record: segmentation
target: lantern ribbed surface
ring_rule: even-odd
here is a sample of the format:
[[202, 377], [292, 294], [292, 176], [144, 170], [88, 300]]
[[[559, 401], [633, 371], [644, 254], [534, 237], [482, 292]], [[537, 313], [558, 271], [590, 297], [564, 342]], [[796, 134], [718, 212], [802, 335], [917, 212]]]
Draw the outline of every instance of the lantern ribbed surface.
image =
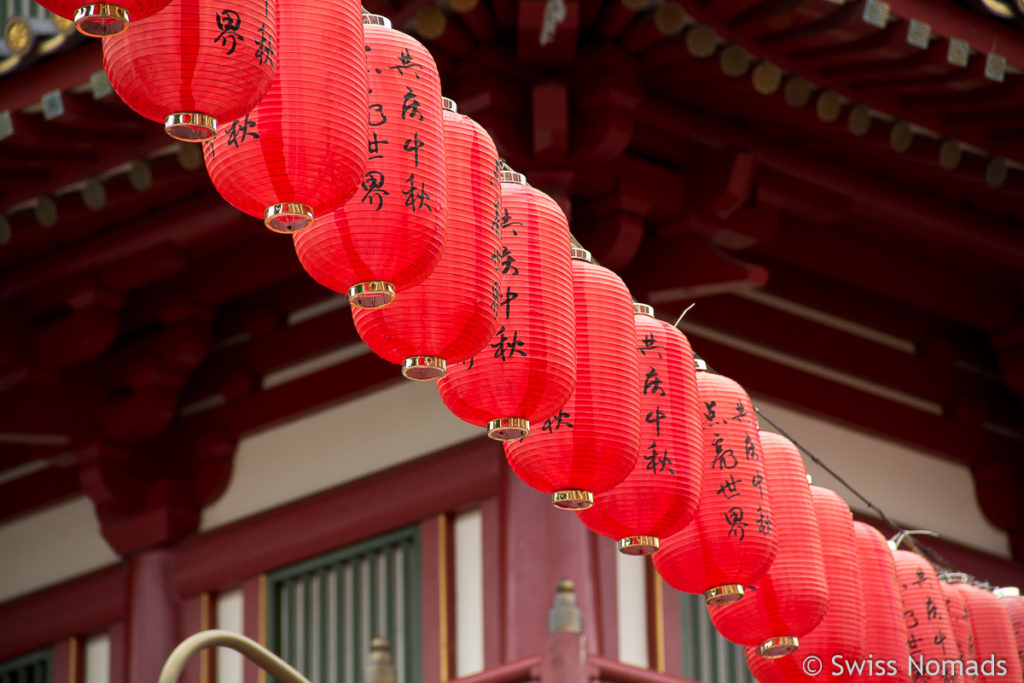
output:
[[[327, 3], [317, 0], [291, 0], [280, 3], [279, 54], [274, 55], [278, 65], [271, 88], [259, 104], [240, 119], [222, 123], [219, 137], [204, 144], [206, 166], [214, 186], [224, 199], [241, 211], [265, 220], [269, 228], [281, 232], [293, 232], [309, 227], [312, 221], [349, 199], [362, 181], [367, 155], [367, 79], [361, 7], [355, 0], [340, 0]], [[330, 26], [329, 33], [316, 28]], [[299, 205], [290, 208], [274, 205]]]
[[873, 527], [861, 522], [854, 522], [856, 548], [861, 576], [861, 598], [864, 614], [864, 649], [863, 658], [870, 663], [854, 680], [860, 683], [869, 683], [883, 679], [892, 683], [906, 683], [911, 679], [907, 666], [909, 650], [907, 642], [908, 637], [899, 585], [896, 580], [895, 566], [892, 553], [884, 537]]
[[[846, 503], [835, 492], [815, 486], [810, 486], [820, 533], [829, 598], [829, 607], [826, 616], [812, 632], [800, 639], [800, 646], [797, 651], [776, 659], [767, 658], [759, 655], [756, 648], [748, 648], [745, 653], [748, 666], [760, 683], [825, 683], [829, 681], [851, 681], [855, 676], [845, 669], [837, 675], [832, 663], [834, 656], [845, 662], [856, 662], [863, 658], [864, 618], [861, 599], [861, 576], [851, 512]], [[805, 669], [805, 659], [812, 656], [817, 658], [820, 669], [814, 667], [813, 659]]]
[[918, 683], [943, 683], [942, 660], [955, 660], [959, 653], [955, 635], [939, 580], [934, 569], [928, 561], [916, 554], [896, 549], [893, 553], [896, 569], [896, 575], [901, 594], [909, 652], [908, 666], [911, 679]]
[[125, 30], [136, 21], [146, 18], [158, 12], [168, 5], [169, 0], [116, 0], [107, 3], [101, 2], [93, 3], [82, 0], [41, 0], [38, 4], [53, 13], [75, 23], [78, 30], [84, 34], [94, 37], [113, 35]]
[[1019, 589], [1010, 587], [1000, 589], [1000, 604], [1004, 607], [1010, 618], [1016, 642], [1019, 659], [1022, 670], [1024, 670], [1024, 597], [1021, 596]]
[[636, 338], [632, 297], [620, 278], [608, 269], [579, 258], [573, 258], [572, 265], [575, 311], [577, 366], [575, 391], [560, 409], [524, 439], [505, 442], [506, 457], [513, 471], [531, 487], [553, 494], [556, 506], [573, 509], [587, 507], [589, 503], [563, 502], [557, 492], [586, 492], [592, 495], [607, 491], [627, 477], [636, 463], [640, 442], [640, 375], [635, 343]]
[[631, 473], [610, 491], [596, 495], [593, 507], [577, 512], [581, 520], [589, 529], [620, 542], [620, 550], [627, 554], [647, 554], [656, 550], [660, 541], [686, 526], [696, 514], [703, 474], [701, 425], [693, 353], [687, 338], [673, 326], [645, 313], [636, 313], [635, 318], [636, 337], [633, 344], [642, 377], [651, 376], [661, 382], [640, 382], [640, 442], [639, 455]]
[[[350, 200], [315, 222], [314, 226], [295, 235], [295, 248], [302, 265], [313, 278], [326, 287], [348, 295], [353, 305], [372, 309], [389, 303], [396, 295], [424, 280], [435, 268], [444, 248], [447, 198], [440, 81], [434, 61], [425, 47], [408, 35], [368, 21], [376, 17], [364, 17], [365, 48], [369, 79], [368, 161], [358, 189]], [[457, 291], [447, 295], [460, 298]]]
[[757, 584], [757, 589], [739, 601], [721, 606], [708, 606], [712, 622], [722, 635], [733, 642], [748, 646], [765, 646], [762, 650], [767, 656], [778, 656], [789, 653], [803, 636], [811, 632], [823, 619], [828, 607], [828, 594], [820, 534], [804, 463], [795, 445], [784, 437], [774, 433], [761, 431], [760, 436], [766, 477], [769, 482], [774, 514], [778, 529], [778, 552], [768, 572]]
[[448, 368], [448, 373], [436, 383], [441, 397], [451, 413], [470, 423], [484, 428], [497, 421], [488, 431], [496, 439], [517, 438], [529, 432], [530, 424], [542, 422], [556, 413], [567, 401], [576, 384], [576, 339], [572, 271], [569, 254], [570, 236], [566, 217], [550, 197], [524, 183], [504, 180], [501, 184], [502, 218], [502, 294], [499, 304], [499, 328], [486, 347], [470, 360]]
[[[970, 616], [970, 624], [973, 636], [974, 652], [973, 658], [976, 663], [977, 680], [982, 683], [1003, 683], [1022, 680], [1022, 673], [1015, 635], [1010, 617], [998, 598], [988, 591], [965, 583], [950, 583], [945, 587], [961, 594]], [[968, 665], [967, 671], [969, 675], [976, 672]]]
[[[963, 594], [948, 583], [943, 582], [940, 577], [940, 586], [946, 606], [955, 640], [956, 651], [951, 654], [951, 658], [957, 658], [965, 664], [976, 659], [976, 654], [970, 612]], [[976, 680], [976, 677], [965, 677], [965, 680]]]
[[[771, 485], [766, 476], [756, 419], [750, 399], [739, 384], [723, 376], [700, 371], [697, 376], [702, 426], [702, 466], [704, 471], [699, 508], [692, 524], [663, 541], [661, 550], [653, 556], [655, 568], [670, 585], [684, 592], [706, 595], [713, 602], [720, 604], [742, 596], [742, 587], [756, 583], [767, 571], [776, 554], [778, 541], [769, 493]], [[728, 593], [720, 597], [708, 591]]]
[[129, 107], [146, 118], [165, 124], [165, 130], [174, 137], [185, 140], [200, 141], [213, 137], [218, 125], [242, 117], [260, 101], [271, 85], [278, 52], [276, 3], [265, 0], [236, 0], [230, 5], [210, 0], [173, 0], [166, 8], [148, 18], [132, 22], [131, 30], [103, 39], [104, 65], [113, 88]]
[[489, 135], [469, 117], [447, 110], [444, 114], [445, 151], [448, 179], [448, 212], [446, 249], [435, 270], [420, 284], [411, 288], [389, 306], [374, 310], [353, 309], [354, 324], [361, 337], [376, 354], [393, 363], [407, 362], [403, 374], [414, 379], [434, 379], [445, 374], [444, 367], [467, 360], [489, 343], [506, 313], [499, 288], [503, 266], [500, 224], [501, 191], [497, 150]]

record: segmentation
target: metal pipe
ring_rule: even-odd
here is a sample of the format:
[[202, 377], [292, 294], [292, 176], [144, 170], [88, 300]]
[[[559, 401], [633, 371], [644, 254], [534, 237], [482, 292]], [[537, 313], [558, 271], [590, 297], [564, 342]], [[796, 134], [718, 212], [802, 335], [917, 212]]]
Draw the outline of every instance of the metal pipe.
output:
[[311, 683], [304, 676], [272, 652], [258, 643], [242, 635], [222, 630], [207, 630], [195, 634], [182, 641], [167, 658], [157, 683], [176, 683], [189, 659], [201, 650], [211, 647], [227, 647], [239, 652], [276, 678], [279, 683]]

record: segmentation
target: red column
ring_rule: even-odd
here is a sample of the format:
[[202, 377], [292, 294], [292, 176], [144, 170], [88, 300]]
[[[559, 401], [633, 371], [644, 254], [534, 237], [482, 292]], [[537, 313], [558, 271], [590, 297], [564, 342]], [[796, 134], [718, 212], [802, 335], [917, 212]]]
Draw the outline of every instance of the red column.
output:
[[153, 683], [157, 680], [164, 661], [179, 641], [179, 599], [173, 586], [173, 552], [167, 549], [155, 549], [142, 552], [129, 558], [127, 629], [128, 651], [127, 678], [130, 683]]

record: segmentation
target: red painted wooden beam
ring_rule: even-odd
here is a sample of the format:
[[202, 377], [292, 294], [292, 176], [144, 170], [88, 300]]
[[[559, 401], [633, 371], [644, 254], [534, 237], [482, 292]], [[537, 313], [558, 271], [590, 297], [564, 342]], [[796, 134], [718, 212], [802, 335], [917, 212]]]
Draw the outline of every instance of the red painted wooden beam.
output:
[[102, 43], [98, 40], [87, 40], [72, 51], [46, 59], [19, 73], [4, 78], [4, 87], [0, 93], [0, 111], [7, 110], [18, 111], [30, 105], [39, 103], [44, 94], [53, 90], [66, 90], [87, 82], [93, 73], [102, 69]]

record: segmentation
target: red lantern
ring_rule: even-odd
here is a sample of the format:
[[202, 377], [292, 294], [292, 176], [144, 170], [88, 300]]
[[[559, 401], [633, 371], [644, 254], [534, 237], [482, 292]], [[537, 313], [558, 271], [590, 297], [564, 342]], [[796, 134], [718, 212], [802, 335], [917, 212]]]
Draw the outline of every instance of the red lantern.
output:
[[660, 540], [685, 527], [696, 513], [703, 475], [702, 462], [702, 437], [693, 354], [688, 340], [677, 328], [655, 318], [653, 308], [644, 304], [633, 304], [636, 333], [634, 345], [642, 374], [652, 373], [664, 381], [659, 385], [647, 384], [647, 391], [640, 395], [640, 456], [628, 477], [609, 491], [596, 495], [593, 507], [578, 512], [581, 521], [595, 532], [617, 540], [620, 551], [632, 555], [650, 554], [658, 549]]
[[435, 267], [444, 248], [447, 199], [440, 80], [431, 54], [411, 36], [391, 29], [389, 20], [375, 15], [364, 15], [367, 66], [369, 71], [369, 114], [368, 161], [359, 191], [348, 202], [316, 222], [313, 227], [295, 235], [295, 249], [304, 268], [315, 280], [335, 291], [348, 294], [352, 306], [374, 308], [389, 304], [399, 292], [420, 283]]
[[127, 29], [131, 22], [141, 20], [158, 12], [168, 5], [169, 0], [117, 0], [117, 2], [90, 3], [83, 0], [39, 0], [37, 3], [54, 14], [74, 22], [79, 32], [91, 37], [103, 37], [117, 34]]
[[851, 512], [845, 502], [832, 491], [815, 486], [810, 486], [820, 533], [829, 598], [828, 612], [819, 625], [810, 633], [802, 638], [798, 651], [773, 659], [760, 656], [755, 648], [746, 649], [746, 660], [749, 668], [760, 683], [821, 683], [852, 680], [857, 677], [844, 667], [837, 673], [833, 661], [853, 663], [860, 661], [863, 655], [864, 617], [862, 606], [861, 577]]
[[875, 528], [861, 522], [854, 522], [855, 546], [861, 574], [861, 600], [864, 616], [864, 650], [862, 660], [865, 664], [861, 675], [856, 679], [866, 683], [883, 679], [892, 683], [905, 683], [911, 679], [907, 666], [909, 653], [907, 628], [904, 616], [900, 588], [897, 583], [893, 555], [885, 539]]
[[[505, 441], [506, 456], [513, 471], [528, 485], [551, 494], [553, 505], [563, 509], [583, 509], [593, 504], [593, 494], [607, 491], [620, 482], [632, 471], [638, 455], [640, 432], [640, 375], [635, 343], [635, 328], [631, 295], [620, 278], [609, 270], [592, 263], [589, 251], [572, 249], [572, 274], [574, 290], [577, 363], [576, 387], [571, 397], [557, 413], [546, 420], [540, 431], [518, 441]], [[652, 455], [661, 474], [670, 475], [671, 461], [663, 448]]]
[[[367, 158], [366, 143], [368, 132], [366, 62], [360, 4], [354, 0], [342, 0], [326, 3], [319, 0], [290, 0], [279, 5], [280, 22], [278, 63], [272, 86], [261, 102], [241, 119], [235, 121], [214, 140], [203, 145], [207, 169], [217, 191], [231, 204], [247, 214], [263, 219], [268, 228], [277, 232], [296, 232], [310, 226], [315, 217], [336, 208], [353, 194], [363, 177]], [[332, 26], [329, 32], [320, 32], [316, 27]]]
[[[976, 675], [980, 683], [1002, 683], [1022, 680], [1022, 672], [1012, 620], [998, 598], [988, 591], [966, 583], [948, 583], [948, 588], [961, 593], [968, 612], [973, 635], [974, 653], [973, 661], [967, 661], [965, 671], [968, 676]], [[958, 575], [954, 574], [950, 578], [955, 581]]]
[[353, 309], [354, 324], [361, 337], [376, 354], [393, 363], [402, 364], [402, 375], [415, 380], [432, 380], [445, 375], [447, 365], [466, 361], [486, 345], [497, 331], [499, 313], [510, 312], [512, 301], [500, 308], [499, 282], [503, 264], [500, 231], [500, 182], [498, 154], [489, 135], [470, 118], [457, 114], [454, 102], [444, 98], [445, 153], [448, 181], [448, 222], [445, 252], [432, 274], [389, 306], [374, 310]]
[[955, 637], [941, 587], [935, 571], [927, 560], [915, 554], [901, 550], [894, 550], [897, 582], [901, 590], [905, 622], [908, 632], [909, 657], [907, 661], [910, 676], [918, 683], [942, 683], [944, 679], [950, 677], [957, 678], [951, 664], [943, 664], [944, 660], [953, 660], [958, 652]]
[[217, 133], [217, 122], [240, 118], [260, 101], [270, 87], [277, 58], [277, 32], [276, 3], [268, 0], [231, 0], [227, 4], [210, 0], [173, 0], [164, 10], [148, 18], [133, 22], [131, 31], [105, 38], [103, 42], [104, 66], [113, 88], [129, 107], [146, 118], [165, 124], [165, 131], [176, 139], [195, 142], [211, 138]]
[[770, 432], [760, 432], [760, 440], [763, 451], [765, 474], [770, 486], [774, 517], [778, 525], [778, 552], [769, 570], [757, 584], [757, 590], [738, 601], [720, 606], [708, 606], [712, 622], [723, 636], [735, 643], [756, 647], [759, 654], [766, 657], [780, 657], [797, 649], [801, 637], [811, 632], [823, 619], [828, 607], [828, 594], [820, 534], [804, 463], [797, 448], [786, 438]]
[[1010, 617], [1015, 638], [1021, 666], [1024, 670], [1024, 599], [1021, 595], [1019, 589], [1015, 587], [1002, 587], [995, 590], [993, 594], [997, 596]]
[[[768, 569], [777, 552], [777, 538], [769, 495], [770, 483], [766, 479], [756, 419], [749, 397], [738, 384], [727, 378], [706, 372], [702, 361], [698, 361], [698, 393], [701, 403], [703, 441], [702, 456], [704, 473], [699, 508], [694, 521], [681, 531], [665, 540], [660, 551], [654, 555], [654, 564], [660, 575], [675, 588], [688, 593], [703, 594], [708, 604], [723, 604], [742, 598], [743, 586], [754, 584]], [[644, 383], [652, 381], [648, 373]]]
[[[956, 659], [965, 665], [976, 658], [973, 633], [970, 614], [965, 598], [961, 592], [952, 588], [948, 582], [954, 575], [947, 574], [940, 577], [940, 586], [946, 606], [955, 640], [956, 651], [950, 655], [948, 659]], [[963, 581], [967, 580], [967, 575], [957, 575]]]
[[501, 172], [502, 231], [502, 262], [503, 276], [498, 331], [484, 350], [469, 361], [449, 368], [447, 374], [436, 383], [441, 397], [450, 411], [467, 422], [487, 428], [489, 437], [498, 440], [520, 439], [530, 433], [530, 423], [550, 417], [566, 403], [576, 384], [576, 340], [572, 272], [569, 255], [570, 237], [567, 221], [559, 206], [547, 195], [527, 185], [521, 173]]

